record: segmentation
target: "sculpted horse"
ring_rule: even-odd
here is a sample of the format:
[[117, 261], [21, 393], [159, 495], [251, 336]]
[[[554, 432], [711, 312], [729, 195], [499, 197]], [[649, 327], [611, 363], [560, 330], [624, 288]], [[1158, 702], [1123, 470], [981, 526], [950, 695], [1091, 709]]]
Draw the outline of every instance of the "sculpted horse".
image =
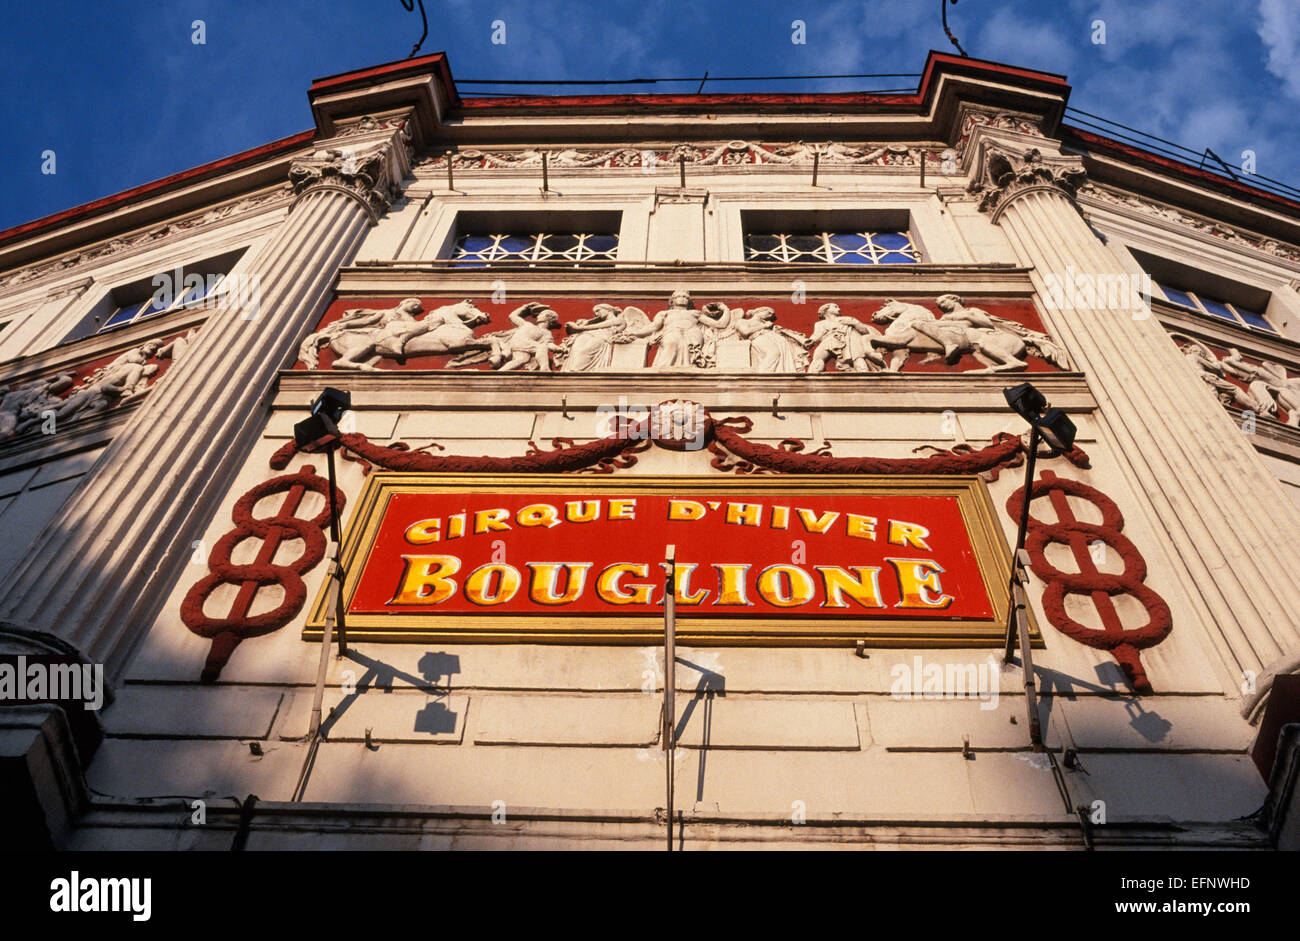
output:
[[474, 328], [488, 322], [489, 315], [475, 307], [472, 301], [467, 300], [436, 308], [417, 320], [424, 307], [417, 298], [407, 298], [391, 309], [350, 309], [338, 320], [304, 339], [299, 352], [301, 361], [312, 369], [318, 368], [318, 351], [326, 345], [337, 355], [332, 368], [374, 371], [380, 358], [387, 357], [403, 362], [410, 356], [452, 354], [491, 348], [490, 342], [474, 337]]
[[962, 355], [970, 353], [986, 367], [972, 372], [1020, 371], [1028, 366], [1023, 357], [1028, 349], [1025, 339], [1001, 321], [973, 308], [962, 308], [959, 317], [950, 314], [940, 318], [923, 306], [891, 299], [872, 316], [875, 323], [888, 325], [882, 337], [872, 339], [875, 347], [894, 351], [887, 368], [894, 372], [900, 371], [912, 353], [926, 354], [923, 363], [942, 358], [950, 365], [956, 364]]

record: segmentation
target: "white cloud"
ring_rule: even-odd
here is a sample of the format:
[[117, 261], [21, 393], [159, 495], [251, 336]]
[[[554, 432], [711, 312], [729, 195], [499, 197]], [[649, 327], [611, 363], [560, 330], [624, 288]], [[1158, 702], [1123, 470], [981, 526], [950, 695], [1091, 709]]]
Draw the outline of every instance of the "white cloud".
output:
[[1257, 30], [1268, 51], [1267, 70], [1282, 81], [1283, 85], [1290, 97], [1300, 99], [1300, 13], [1294, 0], [1260, 0], [1260, 21]]
[[1065, 30], [1045, 22], [1033, 22], [1009, 9], [1003, 8], [987, 21], [976, 43], [962, 43], [973, 56], [1056, 73], [1068, 73], [1077, 50], [1089, 40], [1081, 22], [1072, 41]]

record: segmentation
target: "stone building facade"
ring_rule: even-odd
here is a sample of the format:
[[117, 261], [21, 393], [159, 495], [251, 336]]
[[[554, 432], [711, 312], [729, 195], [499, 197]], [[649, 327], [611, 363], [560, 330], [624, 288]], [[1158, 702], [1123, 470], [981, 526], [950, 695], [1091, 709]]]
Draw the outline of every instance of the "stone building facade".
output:
[[[7, 782], [25, 803], [32, 843], [78, 848], [662, 848], [667, 821], [662, 560], [677, 545], [673, 838], [680, 847], [1254, 847], [1297, 845], [1295, 676], [1300, 651], [1300, 204], [1068, 125], [1062, 77], [933, 53], [916, 93], [461, 98], [443, 53], [317, 80], [309, 89], [313, 130], [0, 234], [0, 643], [8, 663], [101, 665], [111, 696], [102, 710], [27, 701], [0, 710]], [[1038, 454], [1026, 550], [1034, 683], [1003, 657], [1011, 552], [1024, 493], [1028, 425], [1007, 407], [1003, 389], [1028, 381], [1078, 427], [1070, 450]], [[324, 658], [323, 721], [312, 734], [322, 634], [332, 614], [326, 453], [296, 443], [294, 429], [326, 386], [351, 395], [336, 441], [346, 656]]]

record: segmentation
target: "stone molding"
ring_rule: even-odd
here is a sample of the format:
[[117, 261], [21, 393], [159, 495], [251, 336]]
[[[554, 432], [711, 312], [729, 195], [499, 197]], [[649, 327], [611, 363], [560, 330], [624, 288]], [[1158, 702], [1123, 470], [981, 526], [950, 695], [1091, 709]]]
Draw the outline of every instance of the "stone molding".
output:
[[1082, 160], [1076, 157], [1045, 157], [1037, 147], [1019, 153], [986, 141], [976, 155], [976, 168], [969, 190], [978, 200], [979, 210], [990, 215], [995, 224], [1006, 207], [1019, 198], [1032, 192], [1057, 191], [1073, 201], [1076, 193], [1086, 180]]
[[[308, 193], [319, 190], [334, 190], [357, 200], [366, 210], [372, 223], [387, 213], [393, 201], [401, 197], [404, 181], [409, 174], [412, 156], [411, 140], [407, 122], [403, 121], [394, 127], [390, 136], [352, 146], [318, 148], [310, 155], [293, 162], [289, 171], [289, 181], [296, 198], [295, 205]], [[344, 137], [355, 136], [364, 132], [355, 130], [360, 124], [348, 129]]]

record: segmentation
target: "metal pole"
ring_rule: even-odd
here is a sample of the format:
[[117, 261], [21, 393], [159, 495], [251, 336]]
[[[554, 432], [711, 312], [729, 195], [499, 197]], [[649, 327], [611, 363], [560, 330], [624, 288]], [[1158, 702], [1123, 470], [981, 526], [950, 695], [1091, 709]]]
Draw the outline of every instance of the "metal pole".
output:
[[1011, 574], [1009, 584], [1009, 606], [1006, 629], [1004, 657], [1004, 664], [1011, 661], [1015, 644], [1015, 593], [1018, 582], [1018, 555], [1024, 545], [1027, 529], [1034, 477], [1038, 439], [1038, 426], [1031, 423], [1031, 428], [1026, 469], [1026, 482], [1024, 486], [1024, 496], [1019, 523], [1017, 539], [1012, 555]]
[[686, 188], [686, 182], [685, 167], [686, 159], [684, 155], [679, 155], [678, 159], [680, 176], [680, 188]]
[[926, 187], [926, 161], [927, 151], [924, 149], [919, 150], [920, 160], [920, 187], [925, 190]]
[[448, 189], [450, 191], [455, 191], [452, 161], [452, 155], [448, 152], [447, 159], [447, 167]]
[[[322, 721], [323, 694], [328, 668], [328, 652], [331, 644], [335, 620], [334, 598], [330, 597], [327, 601], [324, 627], [310, 722], [309, 737], [313, 738], [318, 734]], [[328, 554], [330, 560], [327, 575], [329, 582], [329, 592], [332, 597], [338, 592], [338, 582], [334, 577], [337, 562]], [[330, 549], [335, 548], [332, 542]]]
[[339, 645], [339, 657], [347, 654], [346, 628], [342, 586], [342, 569], [340, 557], [340, 541], [337, 514], [338, 497], [335, 476], [334, 449], [332, 445], [327, 452], [328, 479], [330, 496], [329, 500], [331, 540], [334, 552], [331, 568], [331, 577], [335, 583], [332, 589], [335, 615], [338, 627]]
[[[1037, 704], [1036, 677], [1034, 673], [1028, 624], [1027, 607], [1028, 601], [1023, 582], [1017, 579], [1013, 597], [1013, 615], [1017, 624], [1017, 630], [1022, 661], [1023, 683], [1031, 743], [1037, 749], [1043, 745], [1040, 719]], [[1012, 570], [1017, 577], [1023, 575], [1023, 568], [1018, 557]]]
[[664, 702], [663, 708], [664, 724], [662, 737], [663, 746], [666, 751], [667, 837], [667, 849], [671, 852], [673, 848], [675, 727], [675, 545], [667, 545], [665, 555], [665, 594], [664, 599], [665, 633]]
[[812, 186], [817, 187], [817, 182], [819, 166], [820, 151], [814, 151], [814, 156], [812, 176]]
[[543, 151], [542, 156], [542, 161], [543, 183], [542, 191], [545, 192], [549, 191], [548, 162], [548, 156], [546, 151]]

